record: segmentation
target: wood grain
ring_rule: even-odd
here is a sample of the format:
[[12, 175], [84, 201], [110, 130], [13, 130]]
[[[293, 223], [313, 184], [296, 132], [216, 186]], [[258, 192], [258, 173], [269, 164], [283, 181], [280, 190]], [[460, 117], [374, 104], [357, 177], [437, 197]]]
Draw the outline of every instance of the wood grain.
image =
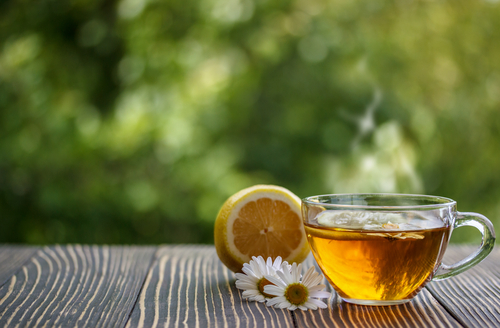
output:
[[[350, 304], [342, 301], [332, 289], [325, 278], [323, 283], [328, 286], [329, 291], [332, 291], [332, 296], [328, 301], [328, 308], [324, 309], [304, 311], [296, 310], [294, 314], [298, 327], [462, 327], [460, 323], [456, 321], [438, 301], [432, 297], [428, 291], [424, 289], [410, 302], [402, 305], [394, 306], [363, 306]], [[307, 268], [312, 265], [316, 266], [316, 271], [320, 272], [318, 266], [311, 254], [303, 264]]]
[[[241, 327], [427, 327], [500, 327], [500, 253], [497, 249], [481, 264], [466, 272], [442, 282], [432, 282], [411, 302], [400, 306], [378, 307], [360, 306], [344, 303], [334, 293], [328, 301], [328, 309], [290, 312], [267, 307], [263, 303], [248, 302], [241, 298], [241, 292], [235, 288], [234, 274], [224, 267], [218, 258], [214, 246], [122, 247], [69, 245], [42, 248], [38, 250], [21, 247], [0, 246], [0, 276], [7, 280], [0, 288], [0, 327]], [[472, 252], [475, 248], [452, 245], [444, 258], [446, 263], [452, 263]], [[317, 265], [311, 255], [303, 266]]]
[[[457, 320], [469, 327], [500, 327], [500, 249], [494, 249], [487, 259], [467, 271], [446, 280], [430, 283], [427, 288], [435, 298], [455, 316]], [[476, 247], [470, 246], [455, 246], [448, 249], [445, 255], [444, 263], [451, 264], [456, 262], [464, 258], [475, 251]]]
[[149, 247], [70, 246], [44, 247], [25, 264], [19, 272], [0, 288], [0, 327], [123, 327], [134, 305], [151, 263], [156, 249]]
[[293, 322], [288, 311], [267, 307], [262, 303], [249, 302], [241, 298], [241, 293], [235, 286], [234, 274], [222, 265], [213, 246], [183, 246], [173, 247], [169, 246], [160, 249], [153, 266], [147, 277], [137, 303], [126, 327], [259, 327], [273, 328], [284, 327], [293, 328]]
[[11, 277], [14, 274], [21, 268], [24, 263], [32, 257], [39, 248], [39, 247], [30, 246], [6, 245], [0, 245], [0, 286], [4, 285]]

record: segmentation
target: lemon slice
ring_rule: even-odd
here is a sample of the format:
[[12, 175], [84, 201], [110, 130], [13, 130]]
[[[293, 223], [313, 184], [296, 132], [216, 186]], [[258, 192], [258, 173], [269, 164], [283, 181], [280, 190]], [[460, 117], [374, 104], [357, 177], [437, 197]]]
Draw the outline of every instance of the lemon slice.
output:
[[278, 255], [290, 263], [303, 261], [310, 252], [301, 218], [301, 203], [299, 198], [288, 190], [282, 187], [271, 185], [257, 185], [237, 192], [224, 203], [219, 212], [215, 223], [214, 234], [214, 240], [217, 253], [221, 261], [231, 270], [235, 272], [241, 271], [243, 264], [249, 262], [252, 256], [272, 257], [274, 260]]

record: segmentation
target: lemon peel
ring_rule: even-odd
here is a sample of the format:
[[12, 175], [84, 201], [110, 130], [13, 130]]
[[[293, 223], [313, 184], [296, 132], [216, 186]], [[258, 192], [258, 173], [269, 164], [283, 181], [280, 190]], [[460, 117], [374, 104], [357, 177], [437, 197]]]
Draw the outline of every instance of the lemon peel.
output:
[[220, 260], [233, 272], [241, 272], [244, 263], [248, 263], [253, 256], [274, 257], [281, 256], [284, 261], [301, 263], [307, 257], [310, 251], [302, 223], [301, 214], [301, 201], [297, 196], [287, 189], [279, 186], [271, 185], [256, 185], [240, 191], [228, 198], [221, 208], [217, 216], [214, 227], [214, 243]]

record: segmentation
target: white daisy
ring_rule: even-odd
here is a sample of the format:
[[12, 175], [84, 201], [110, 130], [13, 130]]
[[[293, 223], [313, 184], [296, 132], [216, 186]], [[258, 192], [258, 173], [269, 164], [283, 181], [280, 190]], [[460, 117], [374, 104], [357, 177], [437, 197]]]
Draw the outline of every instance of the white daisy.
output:
[[277, 271], [277, 276], [264, 276], [271, 284], [264, 286], [264, 293], [276, 297], [267, 300], [267, 306], [274, 306], [278, 308], [286, 308], [293, 311], [298, 308], [302, 310], [322, 308], [328, 307], [324, 302], [316, 298], [330, 298], [330, 292], [322, 291], [326, 286], [321, 283], [323, 276], [315, 271], [314, 267], [310, 267], [301, 279], [301, 272], [302, 268], [301, 264], [293, 263], [291, 270], [287, 270]]
[[278, 256], [273, 263], [271, 256], [267, 260], [267, 264], [264, 260], [262, 256], [256, 257], [254, 256], [250, 262], [244, 264], [242, 270], [244, 274], [240, 273], [236, 273], [236, 287], [239, 289], [244, 290], [242, 294], [243, 298], [253, 301], [264, 302], [266, 299], [275, 297], [264, 292], [264, 287], [272, 283], [264, 276], [276, 277], [276, 272], [285, 269], [289, 272], [291, 267], [286, 261], [282, 262], [282, 258]]

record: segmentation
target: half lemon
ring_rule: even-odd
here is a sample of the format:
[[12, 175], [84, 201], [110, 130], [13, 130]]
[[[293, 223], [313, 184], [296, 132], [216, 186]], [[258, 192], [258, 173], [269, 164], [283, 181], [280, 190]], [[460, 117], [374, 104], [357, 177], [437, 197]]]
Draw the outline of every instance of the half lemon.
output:
[[240, 272], [244, 264], [250, 261], [253, 256], [261, 256], [265, 259], [270, 256], [273, 260], [280, 255], [284, 261], [301, 263], [307, 257], [310, 251], [301, 219], [301, 202], [299, 198], [288, 190], [282, 187], [271, 185], [257, 185], [238, 192], [229, 198], [222, 206], [216, 219], [214, 231], [214, 240], [217, 253], [221, 261], [233, 272]]

